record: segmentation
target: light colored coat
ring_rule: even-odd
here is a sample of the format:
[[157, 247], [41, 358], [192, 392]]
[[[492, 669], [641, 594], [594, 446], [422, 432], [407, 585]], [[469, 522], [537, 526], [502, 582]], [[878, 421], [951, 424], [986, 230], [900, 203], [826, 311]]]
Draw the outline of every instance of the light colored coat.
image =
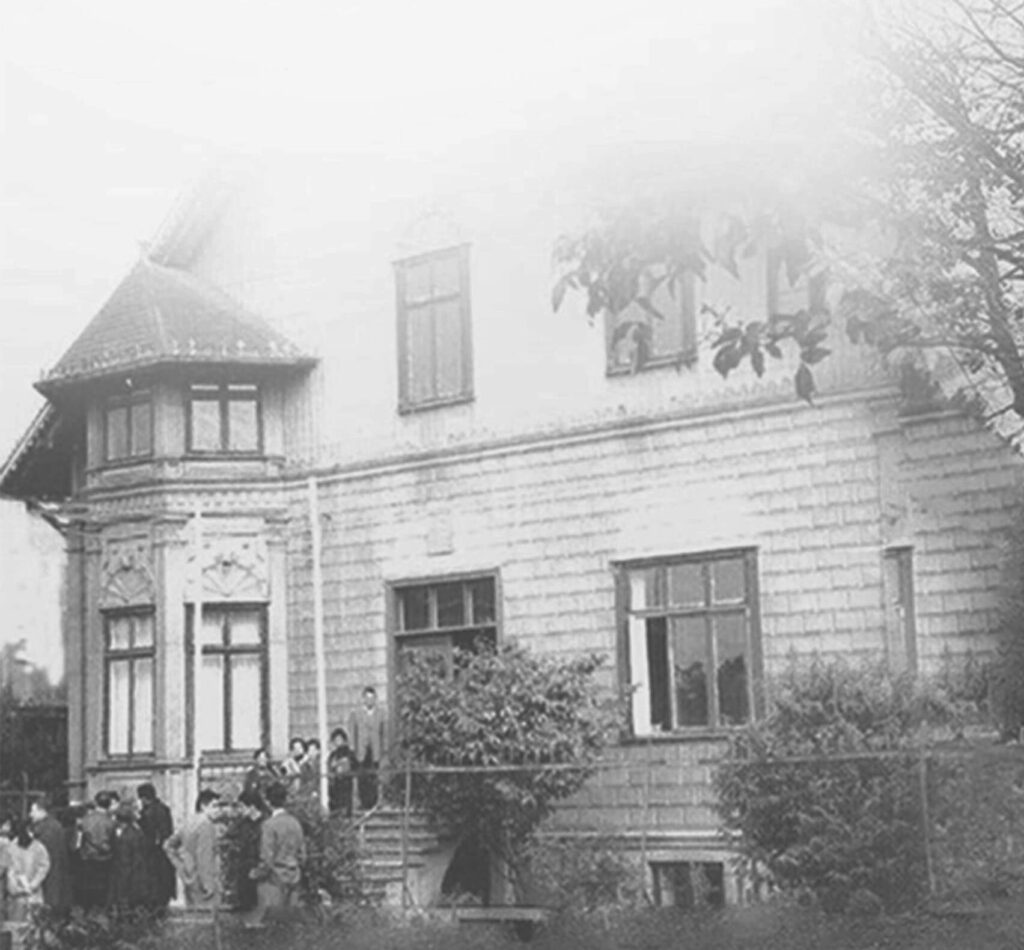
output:
[[164, 850], [174, 865], [185, 886], [186, 903], [194, 907], [213, 907], [219, 902], [220, 890], [220, 871], [216, 827], [207, 815], [198, 814], [183, 829], [171, 835], [164, 844]]
[[23, 848], [15, 842], [8, 847], [7, 890], [8, 897], [27, 904], [41, 904], [43, 900], [43, 884], [52, 865], [46, 848], [40, 841], [33, 839], [27, 848]]
[[349, 721], [349, 738], [352, 751], [358, 764], [363, 764], [368, 748], [371, 753], [373, 763], [380, 763], [384, 758], [386, 746], [386, 723], [384, 711], [377, 705], [371, 713], [361, 704], [351, 715]]

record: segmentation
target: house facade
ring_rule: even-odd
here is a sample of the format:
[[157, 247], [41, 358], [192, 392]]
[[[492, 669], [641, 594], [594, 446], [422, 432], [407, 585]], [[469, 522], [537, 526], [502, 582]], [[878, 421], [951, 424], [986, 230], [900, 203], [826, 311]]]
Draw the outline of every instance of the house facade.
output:
[[481, 635], [553, 656], [605, 654], [605, 686], [629, 692], [629, 727], [603, 768], [559, 818], [562, 826], [610, 832], [647, 862], [653, 891], [668, 900], [695, 868], [725, 900], [740, 897], [709, 797], [710, 768], [729, 728], [758, 716], [770, 698], [770, 674], [802, 654], [884, 658], [897, 667], [936, 671], [952, 657], [990, 649], [1000, 580], [1001, 540], [1023, 482], [1019, 456], [1000, 437], [945, 405], [910, 405], [896, 380], [866, 352], [843, 346], [821, 366], [816, 404], [796, 400], [786, 360], [770, 365], [762, 379], [743, 367], [723, 380], [711, 366], [707, 304], [751, 315], [807, 306], [809, 284], [781, 282], [769, 248], [752, 246], [738, 277], [712, 271], [667, 303], [646, 364], [636, 370], [629, 345], [570, 296], [553, 315], [551, 251], [556, 238], [585, 220], [601, 191], [588, 165], [553, 168], [541, 155], [499, 152], [432, 163], [377, 156], [261, 165], [206, 182], [185, 199], [83, 333], [38, 385], [50, 402], [4, 466], [0, 490], [16, 497], [59, 503], [67, 544], [65, 615], [71, 780], [83, 792], [153, 780], [181, 816], [202, 770], [239, 768], [259, 745], [283, 756], [290, 736], [317, 734], [317, 665], [325, 672], [328, 723], [343, 724], [369, 683], [394, 710], [396, 665], [405, 650], [443, 655]]

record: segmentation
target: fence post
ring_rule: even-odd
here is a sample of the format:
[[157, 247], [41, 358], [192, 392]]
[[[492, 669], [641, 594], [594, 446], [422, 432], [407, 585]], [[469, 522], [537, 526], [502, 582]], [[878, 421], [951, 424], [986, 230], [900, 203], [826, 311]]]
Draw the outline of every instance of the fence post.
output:
[[933, 897], [936, 889], [930, 837], [930, 814], [928, 798], [928, 762], [925, 750], [923, 746], [918, 749], [918, 771], [919, 791], [921, 802], [921, 819], [925, 865], [929, 897]]
[[649, 736], [646, 743], [644, 762], [642, 811], [641, 842], [640, 891], [644, 898], [649, 900], [647, 881], [648, 870], [647, 861], [647, 847], [651, 778], [652, 762], [651, 758], [652, 752], [652, 744]]
[[409, 821], [411, 802], [411, 763], [406, 763], [405, 773], [403, 809], [402, 814], [401, 844], [402, 882], [402, 905], [404, 909], [409, 907], [408, 864], [408, 851]]

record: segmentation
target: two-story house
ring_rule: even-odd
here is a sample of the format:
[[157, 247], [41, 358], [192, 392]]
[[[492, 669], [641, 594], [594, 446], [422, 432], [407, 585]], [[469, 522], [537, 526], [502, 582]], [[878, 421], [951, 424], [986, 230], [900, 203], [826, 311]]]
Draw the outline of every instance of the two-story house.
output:
[[765, 247], [744, 258], [740, 280], [722, 271], [689, 283], [656, 326], [651, 357], [638, 372], [612, 326], [590, 325], [573, 297], [552, 314], [552, 247], [558, 235], [579, 225], [602, 190], [589, 163], [556, 164], [542, 151], [508, 147], [429, 163], [382, 155], [267, 162], [204, 182], [185, 199], [64, 356], [37, 385], [49, 403], [0, 473], [5, 494], [62, 502], [69, 557], [65, 616], [72, 780], [88, 791], [153, 779], [182, 816], [197, 769], [243, 764], [261, 744], [282, 756], [290, 736], [317, 732], [317, 662], [323, 663], [329, 724], [343, 724], [368, 683], [394, 708], [396, 662], [404, 650], [450, 651], [481, 632], [555, 657], [595, 650], [608, 656], [608, 685], [630, 693], [630, 730], [564, 820], [611, 832], [649, 864], [654, 892], [671, 893], [675, 874], [697, 867], [720, 892], [736, 895], [710, 801], [708, 759], [724, 731], [761, 713], [771, 673], [797, 654], [887, 657], [894, 665], [936, 670], [946, 657], [989, 647], [1000, 569], [999, 537], [1023, 482], [1019, 456], [996, 435], [948, 407], [908, 412], [897, 383], [864, 352], [844, 348], [823, 364], [814, 406], [796, 399], [785, 360], [758, 378], [742, 368], [723, 381], [711, 366], [703, 304], [760, 314], [797, 304], [808, 288], [782, 282]]

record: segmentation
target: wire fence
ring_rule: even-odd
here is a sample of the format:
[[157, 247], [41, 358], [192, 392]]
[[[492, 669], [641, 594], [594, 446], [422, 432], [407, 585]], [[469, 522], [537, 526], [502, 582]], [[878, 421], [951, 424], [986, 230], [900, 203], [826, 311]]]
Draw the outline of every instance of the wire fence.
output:
[[[767, 761], [768, 767], [795, 768], [795, 776], [872, 761], [906, 765], [903, 773], [916, 797], [918, 834], [928, 895], [969, 892], [1003, 879], [1024, 879], [1024, 746], [969, 745], [965, 743], [826, 755], [780, 756]], [[683, 863], [689, 853], [739, 855], [738, 838], [716, 829], [714, 789], [708, 778], [712, 770], [726, 762], [748, 762], [717, 757], [693, 758], [691, 768], [697, 777], [692, 784], [679, 783], [679, 761], [652, 744], [643, 755], [603, 760], [581, 768], [589, 775], [581, 792], [560, 803], [544, 828], [549, 836], [612, 842], [635, 857], [640, 891], [648, 893], [655, 860], [664, 861], [667, 848], [675, 848]], [[574, 763], [527, 763], [479, 766], [438, 766], [405, 764], [375, 771], [383, 802], [369, 812], [356, 812], [348, 827], [359, 835], [386, 817], [399, 836], [398, 870], [404, 903], [408, 901], [410, 873], [420, 861], [413, 832], [417, 782], [465, 777], [523, 779], [582, 770]], [[241, 790], [244, 767], [203, 769], [202, 781], [231, 796]], [[708, 819], [698, 828], [679, 826], [680, 807], [695, 809]], [[747, 868], [739, 889], [759, 890], [754, 869]], [[350, 776], [353, 790], [361, 777], [357, 771]]]

